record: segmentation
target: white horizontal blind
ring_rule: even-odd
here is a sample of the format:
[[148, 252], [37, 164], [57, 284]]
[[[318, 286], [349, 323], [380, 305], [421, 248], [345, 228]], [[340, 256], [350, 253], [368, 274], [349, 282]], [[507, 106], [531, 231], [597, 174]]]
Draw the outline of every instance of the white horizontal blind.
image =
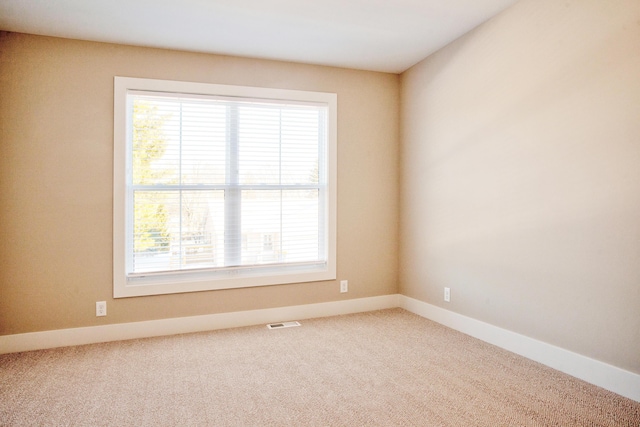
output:
[[327, 106], [323, 104], [152, 92], [130, 91], [127, 95], [127, 171], [127, 227], [126, 272], [129, 277], [203, 269], [223, 269], [302, 264], [323, 264], [327, 262], [326, 233], [326, 182]]

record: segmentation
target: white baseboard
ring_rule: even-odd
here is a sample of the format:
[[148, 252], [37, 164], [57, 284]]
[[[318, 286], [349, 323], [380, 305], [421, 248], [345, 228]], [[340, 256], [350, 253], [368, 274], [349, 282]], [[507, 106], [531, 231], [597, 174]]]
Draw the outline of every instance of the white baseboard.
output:
[[399, 295], [400, 307], [421, 316], [489, 343], [543, 364], [552, 368], [636, 401], [640, 402], [640, 375], [619, 368], [523, 335], [482, 322], [403, 295]]
[[640, 375], [613, 366], [528, 337], [441, 308], [400, 294], [285, 307], [137, 322], [0, 336], [0, 354], [131, 339], [187, 333], [305, 319], [347, 314], [399, 307], [489, 343], [500, 347], [631, 399], [640, 402]]
[[398, 294], [322, 303], [216, 314], [107, 325], [56, 330], [0, 336], [0, 354], [113, 341], [179, 334], [262, 324], [292, 320], [297, 320], [363, 312], [389, 308], [395, 308], [399, 306]]

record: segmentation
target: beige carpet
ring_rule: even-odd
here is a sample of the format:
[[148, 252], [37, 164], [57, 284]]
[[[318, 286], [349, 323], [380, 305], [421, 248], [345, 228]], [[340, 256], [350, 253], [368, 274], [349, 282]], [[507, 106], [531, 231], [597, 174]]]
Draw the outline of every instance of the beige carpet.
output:
[[52, 425], [99, 426], [483, 426], [640, 426], [640, 404], [454, 331], [400, 309], [395, 309], [352, 315], [301, 321], [302, 327], [274, 330], [261, 326], [175, 336], [38, 351], [0, 356], [0, 426]]

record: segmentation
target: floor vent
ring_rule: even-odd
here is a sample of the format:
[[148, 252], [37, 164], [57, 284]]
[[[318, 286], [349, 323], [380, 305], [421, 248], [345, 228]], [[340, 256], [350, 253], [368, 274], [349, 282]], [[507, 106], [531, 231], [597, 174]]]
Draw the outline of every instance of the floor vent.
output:
[[289, 322], [275, 323], [269, 324], [266, 326], [270, 329], [279, 329], [291, 327], [301, 326], [300, 322], [295, 321], [291, 321]]

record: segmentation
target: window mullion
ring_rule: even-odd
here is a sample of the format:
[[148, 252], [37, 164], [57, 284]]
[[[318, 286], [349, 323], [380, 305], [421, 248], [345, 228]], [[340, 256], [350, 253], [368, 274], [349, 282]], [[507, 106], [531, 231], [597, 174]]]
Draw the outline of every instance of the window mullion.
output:
[[125, 177], [125, 219], [126, 217], [125, 226], [125, 273], [131, 273], [135, 271], [134, 242], [135, 238], [134, 231], [135, 227], [134, 222], [134, 197], [135, 191], [133, 188], [133, 149], [133, 100], [126, 96], [125, 111], [126, 140]]
[[280, 235], [278, 251], [280, 254], [284, 245], [283, 218], [283, 202], [284, 192], [282, 188], [283, 183], [282, 180], [282, 145], [283, 141], [282, 134], [283, 130], [282, 123], [282, 109], [279, 110], [279, 181], [278, 183], [281, 187], [280, 192], [279, 221], [279, 229]]
[[327, 222], [327, 175], [326, 177], [327, 165], [326, 163], [327, 159], [326, 149], [327, 129], [327, 116], [325, 110], [319, 110], [318, 113], [318, 177], [318, 241], [318, 259], [323, 260], [327, 258], [327, 231], [325, 225]]
[[178, 203], [179, 217], [179, 231], [178, 236], [179, 244], [179, 261], [178, 263], [181, 269], [183, 266], [183, 261], [185, 258], [183, 251], [184, 251], [183, 244], [183, 192], [181, 187], [183, 183], [182, 165], [183, 149], [183, 104], [179, 103], [179, 132], [178, 167], [179, 197]]
[[228, 113], [227, 128], [227, 156], [226, 181], [230, 186], [225, 192], [225, 266], [237, 266], [241, 264], [241, 195], [239, 187], [239, 115], [237, 104], [231, 103], [227, 108]]

